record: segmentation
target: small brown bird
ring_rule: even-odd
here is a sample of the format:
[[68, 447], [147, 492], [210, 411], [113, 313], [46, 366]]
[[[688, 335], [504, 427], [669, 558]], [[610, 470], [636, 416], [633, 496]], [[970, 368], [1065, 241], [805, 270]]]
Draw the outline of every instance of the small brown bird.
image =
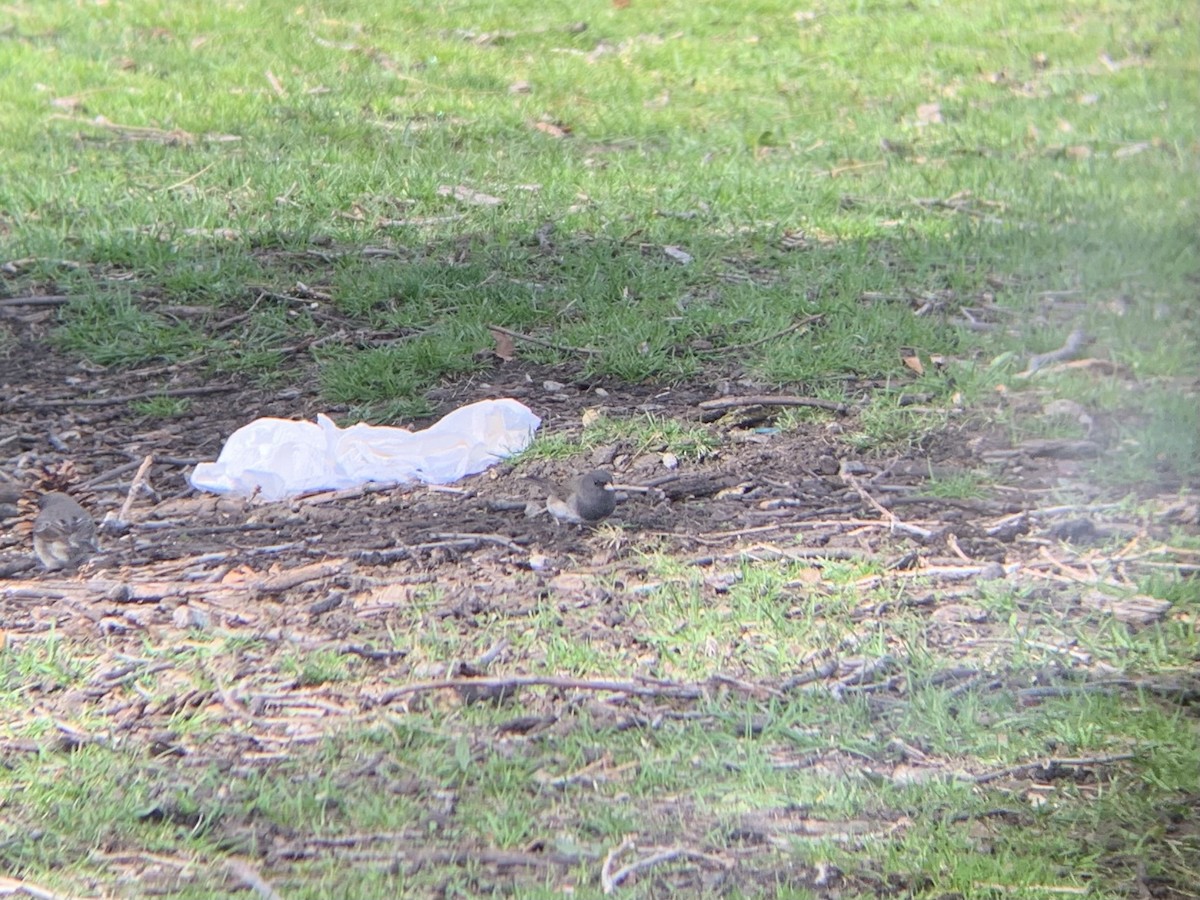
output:
[[546, 502], [546, 509], [558, 520], [574, 524], [594, 524], [609, 516], [615, 509], [616, 501], [610, 473], [602, 470], [593, 470], [571, 480], [564, 490], [544, 480], [535, 478], [531, 479], [547, 489], [549, 496]]
[[44, 568], [50, 570], [73, 569], [99, 550], [95, 523], [90, 514], [71, 497], [61, 492], [52, 492], [42, 496], [39, 501], [40, 510], [34, 522], [33, 535], [34, 552]]

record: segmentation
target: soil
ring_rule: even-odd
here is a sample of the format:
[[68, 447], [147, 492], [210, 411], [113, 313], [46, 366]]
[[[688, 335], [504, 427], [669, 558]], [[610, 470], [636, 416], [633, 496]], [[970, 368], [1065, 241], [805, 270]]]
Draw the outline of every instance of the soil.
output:
[[[811, 549], [865, 555], [906, 550], [895, 528], [863, 529], [892, 515], [934, 534], [922, 540], [921, 556], [927, 564], [965, 561], [944, 549], [947, 528], [973, 543], [969, 557], [1002, 560], [1012, 552], [1013, 533], [1005, 541], [976, 536], [974, 522], [1036, 508], [1045, 489], [1079, 474], [1091, 451], [1085, 448], [1081, 458], [1016, 455], [1003, 464], [1020, 472], [1020, 482], [1007, 487], [1000, 501], [920, 500], [920, 487], [931, 477], [980, 470], [998, 441], [973, 429], [951, 429], [907, 456], [865, 457], [849, 449], [842, 438], [854, 425], [845, 417], [783, 433], [771, 425], [780, 409], [763, 406], [734, 409], [707, 426], [716, 435], [718, 449], [702, 460], [670, 460], [666, 447], [604, 446], [574, 460], [499, 466], [447, 489], [418, 486], [372, 486], [274, 504], [195, 493], [185, 479], [193, 463], [215, 458], [228, 434], [258, 416], [310, 419], [320, 410], [336, 416], [341, 410], [322, 404], [314, 389], [265, 390], [231, 377], [215, 382], [186, 367], [163, 366], [122, 372], [90, 368], [37, 340], [20, 344], [4, 363], [2, 420], [6, 438], [5, 481], [27, 487], [38, 469], [70, 460], [98, 521], [122, 508], [139, 462], [154, 456], [143, 488], [132, 497], [128, 525], [103, 539], [105, 555], [88, 567], [96, 577], [117, 572], [130, 584], [161, 578], [205, 556], [225, 555], [198, 565], [215, 569], [232, 561], [262, 575], [314, 561], [347, 558], [347, 571], [381, 579], [427, 573], [448, 584], [477, 585], [494, 577], [484, 570], [528, 565], [529, 557], [571, 564], [618, 561], [632, 543], [652, 538], [656, 546], [685, 557], [719, 557], [755, 542], [799, 534]], [[439, 415], [482, 398], [513, 397], [543, 417], [542, 432], [576, 432], [587, 409], [617, 419], [649, 415], [701, 425], [708, 416], [699, 405], [724, 393], [715, 383], [654, 386], [564, 379], [564, 372], [507, 362], [478, 377], [432, 391]], [[654, 486], [647, 493], [627, 492], [611, 522], [627, 540], [608, 550], [592, 529], [561, 525], [548, 515], [529, 516], [525, 505], [542, 501], [545, 493], [525, 475], [560, 482], [592, 466], [610, 469], [620, 484]], [[138, 416], [125, 398], [153, 396], [164, 391], [191, 392], [187, 415], [176, 419]], [[27, 537], [18, 527], [4, 550], [28, 553]], [[34, 582], [44, 586], [54, 575], [34, 572]], [[742, 385], [731, 393], [764, 393]]]
[[[451, 666], [392, 650], [398, 608], [420, 596], [429, 605], [425, 615], [470, 635], [482, 616], [520, 619], [550, 596], [559, 600], [564, 618], [590, 640], [632, 646], [640, 639], [622, 597], [644, 589], [653, 577], [640, 561], [646, 548], [666, 552], [704, 574], [706, 590], [718, 595], [745, 559], [873, 560], [895, 573], [927, 571], [969, 596], [969, 584], [1029, 567], [1049, 569], [1114, 534], [1165, 536], [1168, 527], [1196, 530], [1195, 505], [1174, 493], [1162, 500], [1160, 521], [1121, 521], [1106, 511], [1104, 495], [1087, 484], [1088, 467], [1103, 442], [1037, 442], [1016, 448], [978, 421], [959, 420], [908, 452], [861, 453], [847, 439], [854, 431], [854, 411], [784, 432], [774, 427], [778, 407], [740, 407], [710, 422], [699, 404], [723, 396], [765, 393], [763, 386], [712, 379], [667, 386], [588, 381], [568, 371], [497, 360], [490, 370], [432, 392], [440, 414], [474, 400], [513, 396], [541, 415], [545, 432], [576, 432], [587, 409], [618, 419], [647, 414], [710, 428], [719, 448], [706, 458], [671, 461], [662, 447], [616, 443], [571, 460], [500, 466], [448, 488], [372, 486], [272, 503], [197, 494], [185, 482], [191, 464], [215, 458], [226, 436], [255, 417], [311, 418], [326, 407], [309, 379], [281, 391], [232, 376], [205, 377], [198, 367], [163, 365], [119, 372], [92, 367], [59, 352], [47, 341], [48, 310], [3, 310], [18, 339], [0, 354], [0, 487], [28, 487], [38, 467], [73, 462], [85, 501], [100, 522], [131, 500], [123, 524], [103, 530], [103, 554], [76, 573], [42, 572], [30, 554], [27, 512], [9, 516], [0, 546], [0, 634], [16, 642], [53, 630], [84, 645], [103, 637], [97, 656], [138, 658], [144, 641], [184, 641], [192, 628], [238, 631], [291, 648], [339, 648], [380, 664], [377, 680], [324, 689], [321, 702], [359, 711], [399, 700], [387, 690], [408, 680], [485, 675], [489, 658]], [[610, 469], [619, 483], [655, 486], [646, 493], [628, 492], [609, 521], [594, 529], [560, 525], [546, 515], [529, 516], [525, 505], [545, 499], [526, 474], [561, 480], [590, 466]], [[128, 704], [113, 719], [125, 738], [168, 753], [182, 742], [170, 729], [173, 713], [204, 698], [180, 696], [171, 704]], [[943, 480], [961, 472], [986, 472], [993, 486], [985, 500], [946, 500], [923, 495], [932, 474]], [[191, 390], [188, 414], [175, 420], [137, 415], [128, 397]], [[979, 624], [952, 591], [937, 600], [947, 611], [931, 620], [945, 645]], [[513, 735], [548, 727], [556, 713], [550, 701], [512, 724]], [[79, 692], [59, 692], [36, 698], [42, 712], [60, 709], [65, 722]], [[786, 870], [799, 887], [840, 875]], [[150, 455], [153, 459], [140, 491], [130, 492], [135, 470]], [[712, 874], [701, 864], [689, 869], [701, 889]], [[94, 684], [90, 704], [119, 683]], [[817, 678], [845, 677], [835, 664]], [[524, 864], [496, 857], [493, 869]], [[296, 684], [296, 696], [312, 698], [312, 690]], [[733, 670], [731, 684], [753, 675]]]

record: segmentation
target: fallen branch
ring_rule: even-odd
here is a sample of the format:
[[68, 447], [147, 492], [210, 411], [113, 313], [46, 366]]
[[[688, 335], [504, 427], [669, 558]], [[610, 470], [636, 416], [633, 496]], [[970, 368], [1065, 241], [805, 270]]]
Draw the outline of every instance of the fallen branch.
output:
[[842, 480], [851, 487], [861, 499], [881, 514], [888, 527], [889, 531], [897, 531], [913, 535], [923, 540], [927, 540], [933, 536], [934, 532], [921, 527], [904, 523], [892, 512], [884, 507], [867, 492], [856, 478], [848, 472], [842, 471], [841, 476]]
[[824, 409], [841, 414], [847, 414], [850, 408], [844, 403], [814, 398], [790, 395], [752, 395], [744, 397], [724, 397], [699, 403], [698, 408], [704, 411], [715, 411], [760, 405], [764, 406], [809, 407]]
[[980, 577], [987, 578], [999, 578], [1011, 576], [1021, 569], [1020, 564], [1002, 565], [998, 563], [990, 563], [980, 566], [934, 566], [917, 569], [892, 571], [886, 576], [869, 576], [854, 583], [857, 590], [869, 590], [889, 580], [917, 578], [927, 578], [937, 581], [957, 581]]
[[136, 459], [120, 465], [90, 478], [83, 482], [84, 487], [93, 489], [100, 485], [118, 477], [130, 471], [138, 469], [142, 462]]
[[991, 891], [999, 891], [1005, 893], [1015, 893], [1024, 895], [1028, 893], [1044, 893], [1078, 895], [1084, 895], [1091, 892], [1091, 888], [1087, 886], [1055, 885], [1045, 884], [1007, 884], [991, 882], [981, 882], [977, 881], [972, 883], [973, 887]]
[[1025, 510], [1006, 516], [993, 523], [989, 528], [989, 532], [998, 531], [1027, 517], [1037, 521], [1046, 518], [1069, 513], [1081, 514], [1095, 512], [1104, 512], [1119, 508], [1123, 504], [1113, 503], [1105, 503], [1090, 505], [1067, 505]]
[[198, 396], [239, 390], [240, 386], [231, 384], [221, 384], [186, 388], [149, 390], [132, 394], [120, 395], [104, 398], [79, 398], [50, 400], [27, 403], [18, 402], [17, 405], [23, 408], [36, 410], [43, 409], [69, 407], [96, 407], [116, 405], [132, 401], [162, 397], [179, 397]]
[[650, 697], [665, 697], [679, 699], [699, 699], [705, 695], [706, 686], [701, 684], [682, 684], [666, 682], [650, 684], [602, 679], [581, 679], [553, 676], [512, 676], [487, 678], [452, 678], [411, 683], [383, 693], [372, 702], [377, 706], [387, 705], [404, 696], [443, 690], [486, 689], [490, 692], [505, 692], [522, 687], [540, 686], [571, 690], [604, 691]]
[[401, 489], [408, 486], [395, 482], [370, 482], [349, 488], [334, 490], [326, 490], [304, 495], [295, 498], [290, 502], [301, 505], [320, 505], [328, 503], [341, 503], [367, 495]]
[[118, 514], [118, 521], [122, 523], [127, 522], [129, 514], [135, 499], [146, 481], [148, 470], [154, 462], [154, 454], [148, 454], [138, 467], [132, 481], [125, 500]]
[[947, 198], [913, 198], [912, 203], [920, 207], [928, 209], [945, 209], [953, 212], [965, 214], [991, 224], [1004, 224], [1004, 220], [989, 213], [982, 212], [979, 207], [1004, 210], [1006, 206], [1002, 203], [973, 197], [969, 191], [964, 191]]
[[866, 661], [860, 666], [854, 669], [846, 675], [836, 680], [836, 685], [845, 687], [866, 685], [877, 674], [897, 667], [897, 661], [889, 653], [875, 659]]
[[1134, 753], [1124, 753], [1085, 758], [1050, 758], [1042, 761], [1022, 764], [982, 773], [978, 775], [961, 774], [957, 776], [958, 780], [978, 784], [984, 784], [1011, 775], [1023, 775], [1039, 769], [1052, 770], [1057, 767], [1066, 768], [1081, 768], [1091, 766], [1107, 765], [1136, 758]]
[[49, 266], [60, 266], [64, 268], [75, 270], [81, 270], [87, 268], [83, 263], [71, 260], [31, 256], [9, 261], [0, 265], [0, 272], [7, 274], [16, 274], [24, 269], [41, 264]]
[[27, 306], [59, 306], [70, 302], [73, 298], [66, 295], [44, 295], [40, 296], [28, 296], [0, 299], [0, 308], [6, 307]]
[[[407, 847], [372, 853], [355, 852], [351, 858], [336, 852], [336, 858], [352, 859], [353, 865], [361, 867], [367, 860], [395, 868], [402, 864], [418, 868], [435, 865], [472, 866], [492, 866], [502, 869], [522, 867], [541, 869], [552, 866], [567, 867], [577, 865], [589, 856], [585, 852], [573, 853], [557, 851], [529, 852], [480, 848], [458, 849], [419, 849]], [[303, 842], [302, 846], [310, 847], [353, 848], [360, 844], [389, 842], [400, 845], [411, 841], [411, 832], [374, 834], [369, 836], [352, 836], [347, 839], [314, 839]]]
[[1136, 681], [1126, 679], [1113, 679], [1109, 680], [1067, 685], [1048, 685], [1021, 689], [1017, 691], [1017, 697], [1024, 704], [1029, 701], [1091, 693], [1114, 694], [1119, 690], [1126, 689], [1133, 689], [1139, 686]]
[[[103, 597], [110, 602], [120, 604], [158, 603], [165, 597], [208, 599], [222, 597], [242, 603], [246, 594], [259, 593], [281, 593], [299, 585], [344, 573], [346, 559], [318, 562], [273, 575], [234, 582], [215, 584], [165, 580], [145, 581], [116, 580], [96, 577], [81, 581], [77, 578], [43, 579], [10, 581], [0, 588], [0, 600], [35, 599], [48, 600]], [[305, 545], [305, 540], [272, 547], [231, 551], [211, 559], [233, 558], [249, 554], [277, 552], [281, 549], [292, 549]]]
[[248, 582], [244, 587], [264, 593], [280, 593], [304, 583], [321, 579], [343, 573], [344, 569], [342, 561], [318, 563], [283, 572], [276, 575]]
[[225, 134], [206, 134], [197, 136], [181, 129], [167, 130], [153, 127], [124, 125], [113, 122], [101, 115], [88, 119], [77, 116], [55, 114], [49, 119], [66, 121], [77, 125], [96, 127], [130, 140], [143, 140], [156, 141], [170, 145], [192, 144], [199, 140], [223, 143], [241, 141], [241, 136]]

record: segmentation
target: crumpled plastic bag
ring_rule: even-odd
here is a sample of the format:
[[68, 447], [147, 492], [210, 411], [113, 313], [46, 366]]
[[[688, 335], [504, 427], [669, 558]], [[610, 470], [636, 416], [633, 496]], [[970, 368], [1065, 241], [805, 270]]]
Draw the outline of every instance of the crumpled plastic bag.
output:
[[321, 413], [314, 422], [262, 417], [236, 430], [226, 442], [216, 462], [198, 464], [188, 478], [196, 489], [222, 494], [258, 495], [272, 501], [311, 491], [347, 488], [369, 482], [446, 484], [481, 471], [529, 446], [541, 419], [515, 399], [481, 401], [457, 409], [423, 431], [413, 432], [400, 428], [357, 424], [343, 430]]

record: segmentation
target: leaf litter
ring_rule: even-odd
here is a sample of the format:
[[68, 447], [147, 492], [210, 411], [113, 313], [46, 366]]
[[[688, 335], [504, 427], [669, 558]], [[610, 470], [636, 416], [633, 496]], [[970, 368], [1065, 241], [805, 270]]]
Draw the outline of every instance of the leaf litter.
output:
[[[1085, 473], [1071, 447], [1009, 446], [1001, 435], [951, 428], [917, 455], [884, 461], [860, 455], [822, 424], [760, 433], [761, 423], [801, 398], [772, 395], [738, 397], [702, 380], [667, 388], [575, 378], [561, 367], [539, 368], [521, 360], [510, 332], [493, 328], [498, 367], [485, 386], [474, 380], [447, 386], [434, 398], [446, 408], [501, 393], [538, 407], [549, 399], [540, 385], [557, 380], [550, 424], [653, 415], [709, 428], [720, 452], [698, 459], [618, 440], [585, 458], [504, 466], [445, 489], [374, 486], [266, 505], [181, 492], [183, 470], [239, 424], [237, 409], [292, 417], [317, 411], [319, 399], [310, 387], [283, 397], [243, 384], [220, 396], [198, 392], [186, 423], [148, 425], [121, 401], [99, 416], [64, 395], [55, 428], [88, 451], [74, 455], [84, 477], [105, 488], [96, 514], [124, 505], [128, 529], [106, 540], [104, 555], [70, 578], [33, 569], [19, 537], [4, 538], [0, 600], [5, 652], [25, 651], [51, 639], [68, 646], [86, 681], [68, 692], [27, 686], [36, 711], [3, 742], [7, 757], [105, 742], [110, 731], [169, 765], [269, 765], [379, 715], [518, 701], [507, 727], [465, 726], [475, 742], [532, 747], [541, 731], [571, 728], [572, 708], [582, 702], [614, 732], [703, 713], [707, 697], [861, 699], [881, 722], [917, 690], [903, 643], [868, 651], [876, 625], [900, 613], [922, 616], [926, 645], [948, 663], [937, 683], [960, 692], [1012, 691], [1028, 705], [1067, 689], [1197, 699], [1200, 679], [1112, 674], [1080, 641], [1111, 626], [1140, 629], [1189, 614], [1136, 589], [1139, 576], [1156, 570], [1197, 573], [1200, 557], [1171, 543], [1174, 528], [1200, 534], [1192, 492], [1159, 498], [1160, 515], [1135, 514], [1112, 504], [1047, 505], [1044, 488], [1077, 482]], [[699, 674], [661, 659], [654, 679], [640, 673], [645, 637], [644, 598], [675, 589], [699, 589], [706, 602], [722, 604], [756, 566], [788, 565], [796, 574], [782, 589], [780, 615], [821, 619], [845, 587], [840, 569], [850, 562], [877, 570], [856, 581], [847, 639], [797, 657], [780, 676], [764, 674], [747, 648], [772, 639], [770, 631], [746, 632], [744, 648], [708, 640], [708, 670]], [[787, 869], [804, 884], [844, 884], [844, 873], [796, 868], [786, 849], [807, 835], [861, 846], [899, 832], [907, 823], [892, 812], [845, 822], [764, 809], [743, 816], [742, 839], [765, 848], [748, 855], [706, 843], [712, 820], [697, 815], [691, 829], [609, 849], [608, 877], [614, 887], [637, 873], [677, 885], [738, 872], [766, 880]], [[935, 777], [1029, 785], [1081, 770], [1095, 777], [1126, 764], [1124, 755], [1067, 758], [999, 771], [971, 757], [943, 758], [913, 748], [892, 758], [793, 745], [773, 749], [773, 765], [828, 772], [828, 778], [883, 778], [901, 785]], [[647, 491], [625, 496], [611, 525], [581, 531], [525, 514], [531, 496], [521, 473], [558, 477], [597, 463]], [[73, 375], [71, 362], [33, 343], [2, 410], [24, 455], [48, 462], [61, 454], [36, 437], [45, 408]], [[555, 604], [560, 631], [609, 660], [622, 674], [544, 671], [537, 639], [513, 643], [548, 601]], [[535, 854], [473, 844], [466, 856], [496, 871], [589, 865], [602, 878], [606, 859], [590, 850]], [[1033, 686], [1004, 662], [1013, 627], [1025, 635], [1065, 624], [1072, 632], [1038, 646], [1061, 670]], [[978, 499], [937, 498], [926, 493], [930, 475], [982, 469], [1004, 489]], [[300, 832], [287, 839], [287, 853], [261, 859], [262, 874], [286, 875], [289, 855], [337, 853], [321, 837]], [[252, 642], [254, 666], [232, 653], [198, 661], [175, 652], [186, 643], [233, 639]], [[1027, 592], [1008, 620], [978, 603], [987, 583]], [[296, 677], [295, 654], [339, 661], [347, 678]], [[129, 375], [106, 370], [89, 375], [92, 395], [130, 396]], [[456, 640], [456, 655], [437, 654], [417, 637], [432, 622], [447, 623]], [[463, 849], [426, 837], [401, 856], [407, 867]], [[151, 449], [144, 491], [133, 492], [118, 473]], [[50, 745], [22, 736], [47, 714], [63, 725]], [[204, 734], [187, 734], [177, 726], [188, 710], [205, 710]], [[674, 560], [682, 577], [647, 567], [648, 547]], [[622, 780], [635, 771], [608, 763], [579, 777]], [[228, 822], [215, 827], [254, 831], [262, 825]], [[147, 678], [158, 686], [150, 698], [136, 689]], [[187, 370], [173, 384], [187, 389]]]

